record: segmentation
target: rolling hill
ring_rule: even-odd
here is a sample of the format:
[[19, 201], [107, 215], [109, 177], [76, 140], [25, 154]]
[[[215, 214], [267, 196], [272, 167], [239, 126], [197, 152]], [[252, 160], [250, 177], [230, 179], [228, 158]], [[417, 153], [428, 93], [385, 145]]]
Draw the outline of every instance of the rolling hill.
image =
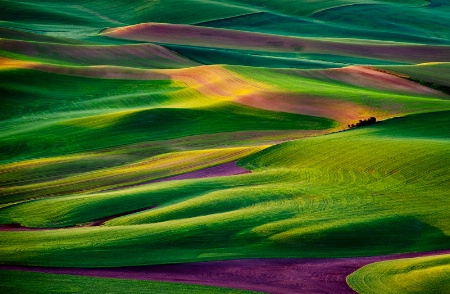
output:
[[450, 4], [441, 0], [376, 1], [368, 0], [310, 1], [241, 0], [212, 1], [197, 0], [137, 1], [2, 1], [0, 7], [0, 288], [3, 293], [247, 293], [445, 293], [449, 291], [450, 208]]

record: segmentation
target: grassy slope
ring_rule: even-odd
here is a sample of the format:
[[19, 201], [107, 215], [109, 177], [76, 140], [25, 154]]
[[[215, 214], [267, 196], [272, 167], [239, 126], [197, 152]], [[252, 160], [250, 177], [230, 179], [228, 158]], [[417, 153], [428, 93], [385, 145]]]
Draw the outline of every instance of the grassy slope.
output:
[[405, 113], [409, 113], [447, 109], [448, 105], [448, 101], [434, 97], [430, 97], [426, 95], [397, 93], [392, 90], [387, 91], [369, 87], [364, 87], [352, 85], [351, 82], [346, 83], [342, 81], [314, 77], [310, 77], [294, 70], [279, 70], [261, 69], [257, 71], [253, 71], [251, 67], [243, 67], [229, 66], [228, 69], [239, 74], [244, 77], [247, 77], [259, 82], [266, 83], [290, 93], [291, 95], [298, 94], [320, 97], [324, 99], [348, 101], [364, 107], [376, 109], [381, 117], [383, 112], [386, 114]]
[[359, 293], [412, 293], [448, 293], [450, 290], [450, 255], [438, 255], [436, 256], [393, 260], [389, 261], [379, 262], [367, 265], [348, 276], [347, 281], [352, 288]]
[[[5, 136], [1, 139], [6, 158], [12, 161], [83, 152], [148, 141], [164, 140], [201, 134], [249, 130], [298, 129], [322, 129], [334, 126], [330, 120], [285, 113], [276, 113], [239, 106], [226, 102], [216, 102], [191, 91], [183, 91], [182, 84], [165, 80], [122, 80], [100, 79], [94, 85], [90, 82], [94, 79], [60, 75], [22, 69], [3, 71], [5, 89], [11, 93], [10, 100], [16, 112], [8, 113], [14, 118], [3, 122]], [[397, 94], [360, 88], [337, 81], [321, 80], [302, 77], [291, 71], [260, 70], [256, 74], [248, 67], [230, 67], [232, 71], [247, 79], [270, 85], [283, 93], [315, 95], [324, 99], [348, 101], [389, 114], [400, 109], [402, 113], [442, 109], [448, 106], [448, 101], [426, 96], [406, 94]], [[8, 178], [15, 177], [20, 185], [2, 190], [9, 202], [20, 193], [21, 198], [42, 196], [44, 191], [34, 184], [26, 185], [29, 167], [4, 175]], [[81, 173], [75, 173], [80, 180], [67, 179], [63, 188], [60, 181], [40, 179], [42, 187], [59, 186], [58, 191], [48, 188], [46, 193], [65, 193], [81, 183], [88, 185]], [[126, 182], [126, 176], [99, 183], [95, 180], [91, 183], [98, 188]], [[66, 92], [61, 90], [68, 85], [77, 85], [76, 91]], [[124, 154], [116, 151], [107, 153], [108, 160]], [[50, 88], [40, 82], [41, 76], [52, 82]], [[19, 84], [26, 80], [29, 88], [23, 89]], [[58, 100], [48, 98], [63, 92]], [[69, 165], [65, 175], [73, 174]], [[29, 166], [34, 168], [41, 163], [37, 162]], [[47, 173], [57, 173], [50, 168]], [[23, 128], [31, 124], [33, 129]], [[42, 99], [36, 100], [36, 95], [40, 95]], [[13, 119], [18, 116], [22, 116], [20, 120]], [[100, 172], [91, 174], [101, 176]], [[47, 119], [42, 121], [42, 114]]]
[[[369, 255], [448, 248], [450, 228], [445, 220], [450, 217], [446, 208], [449, 204], [445, 191], [449, 190], [447, 178], [449, 162], [444, 155], [449, 153], [448, 112], [416, 115], [389, 121], [370, 127], [282, 144], [265, 150], [242, 160], [240, 164], [253, 170], [252, 174], [227, 178], [189, 180], [154, 184], [124, 193], [114, 192], [66, 198], [68, 206], [60, 206], [64, 198], [43, 202], [38, 201], [10, 207], [13, 215], [26, 217], [31, 211], [47, 206], [40, 220], [42, 226], [52, 218], [51, 212], [78, 206], [73, 217], [77, 220], [84, 210], [88, 213], [109, 203], [132, 202], [141, 207], [157, 204], [158, 208], [112, 219], [104, 227], [36, 232], [2, 232], [3, 245], [2, 260], [6, 263], [45, 265], [82, 266], [150, 264], [244, 257], [293, 257], [316, 256], [327, 257]], [[27, 246], [21, 245], [21, 255], [11, 254], [18, 244], [24, 244], [25, 239]], [[434, 131], [425, 134], [425, 126], [434, 125]], [[59, 251], [61, 242], [65, 244], [65, 251]], [[402, 133], [406, 125], [410, 133]], [[83, 201], [88, 205], [76, 206]], [[171, 193], [175, 187], [177, 194]]]
[[85, 277], [72, 275], [48, 274], [42, 273], [15, 271], [9, 271], [2, 270], [0, 273], [1, 280], [0, 289], [3, 293], [17, 294], [38, 293], [46, 294], [51, 293], [59, 294], [66, 293], [141, 293], [222, 293], [257, 293], [248, 291], [188, 284], [132, 280], [105, 278]]
[[[448, 44], [448, 36], [436, 36], [430, 31], [425, 31], [423, 26], [419, 31], [402, 26], [385, 28], [384, 29], [378, 28], [377, 23], [385, 21], [384, 17], [367, 17], [368, 11], [374, 12], [374, 7], [370, 7], [362, 6], [360, 13], [365, 19], [357, 24], [349, 24], [345, 20], [329, 19], [325, 21], [321, 18], [313, 17], [301, 17], [289, 15], [281, 15], [276, 13], [266, 12], [253, 13], [235, 17], [216, 20], [198, 24], [202, 26], [248, 31], [259, 32], [292, 36], [309, 37], [362, 39], [371, 40], [382, 40], [408, 43], [431, 44]], [[375, 10], [375, 13], [390, 13], [392, 6], [384, 6]], [[415, 15], [418, 9], [410, 9], [409, 13]], [[405, 7], [400, 7], [393, 10], [397, 12]], [[418, 11], [422, 14], [429, 11]], [[346, 8], [342, 8], [348, 16], [348, 12], [345, 11]], [[377, 25], [377, 29], [373, 28]]]
[[411, 77], [417, 80], [420, 80], [450, 87], [450, 62], [443, 62], [441, 63], [433, 63], [423, 64], [411, 66], [383, 66], [378, 68], [384, 69], [407, 76]]
[[4, 39], [16, 40], [23, 41], [27, 41], [42, 42], [62, 44], [75, 44], [80, 45], [85, 42], [74, 39], [61, 37], [57, 37], [47, 36], [42, 34], [38, 34], [14, 29], [10, 28], [2, 27], [0, 29], [0, 36]]
[[310, 60], [296, 54], [275, 54], [268, 52], [257, 52], [241, 50], [228, 50], [189, 46], [165, 45], [165, 47], [177, 52], [181, 55], [201, 64], [217, 64], [240, 65], [259, 67], [282, 68], [326, 68], [343, 66], [346, 64], [340, 63], [341, 64], [336, 63], [316, 60]]
[[[20, 21], [25, 28], [52, 30], [57, 33], [56, 28], [64, 29], [67, 24], [77, 25], [72, 30], [76, 30], [92, 28], [150, 21], [159, 22], [186, 23], [196, 23], [260, 11], [270, 11], [292, 15], [302, 15], [325, 9], [336, 7], [343, 5], [361, 2], [352, 0], [342, 1], [310, 1], [307, 6], [297, 2], [291, 2], [286, 5], [281, 5], [276, 1], [270, 0], [242, 1], [207, 2], [190, 0], [188, 1], [172, 0], [160, 2], [136, 1], [132, 3], [125, 1], [117, 1], [115, 6], [111, 6], [109, 2], [104, 0], [94, 1], [68, 1], [63, 4], [57, 1], [23, 1], [19, 3], [12, 1], [2, 1], [2, 18], [5, 24]], [[402, 4], [414, 6], [427, 3], [420, 0], [412, 0]], [[186, 7], [196, 7], [191, 11], [186, 13]], [[207, 14], [197, 13], [207, 9]], [[369, 4], [377, 1], [363, 1]]]
[[[381, 1], [365, 0], [361, 1], [355, 0], [337, 0], [339, 1], [327, 0], [324, 1], [320, 0], [316, 0], [308, 1], [308, 5], [302, 5], [298, 2], [291, 2], [286, 5], [284, 5], [275, 0], [252, 0], [244, 2], [249, 3], [258, 7], [267, 7], [278, 12], [294, 15], [303, 15], [312, 13], [318, 11], [324, 10], [347, 5], [358, 4], [370, 4], [382, 2], [389, 3], [397, 3], [391, 0]], [[409, 0], [402, 2], [407, 6], [411, 5], [413, 6], [426, 4], [426, 1], [420, 0]], [[239, 3], [242, 1], [236, 0], [233, 1]]]
[[[251, 130], [278, 130], [313, 129], [324, 129], [334, 126], [333, 122], [323, 119], [292, 114], [284, 114], [272, 116], [270, 112], [261, 110], [249, 110], [249, 113], [241, 114], [243, 107], [232, 105], [227, 105], [221, 108], [196, 110], [190, 109], [159, 109], [131, 111], [131, 113], [115, 114], [84, 118], [66, 122], [49, 124], [33, 130], [26, 131], [1, 139], [1, 148], [4, 153], [3, 161], [20, 160], [83, 152], [148, 141], [164, 140], [202, 134]], [[106, 119], [105, 126], [95, 127], [88, 125], [90, 121], [98, 120], [102, 118]], [[27, 138], [33, 137], [32, 142]], [[133, 128], [133, 132], [128, 131]]]
[[48, 42], [36, 42], [2, 39], [0, 42], [0, 55], [3, 57], [27, 61], [41, 62], [45, 63], [78, 66], [108, 65], [123, 66], [139, 68], [181, 68], [195, 66], [199, 64], [182, 57], [160, 46], [149, 44], [106, 45], [101, 46], [89, 45], [60, 44]]
[[257, 33], [195, 26], [155, 23], [142, 24], [115, 28], [104, 31], [102, 35], [115, 38], [167, 44], [206, 47], [258, 51], [274, 53], [289, 53], [294, 54], [311, 53], [334, 54], [343, 55], [360, 58], [364, 57], [389, 61], [410, 63], [440, 61], [449, 57], [448, 46], [425, 46], [420, 44], [398, 43], [375, 41], [369, 42], [365, 40], [309, 38], [304, 38]]
[[[178, 52], [203, 64], [229, 64], [276, 67], [320, 68], [350, 64], [386, 64], [409, 63], [407, 56], [411, 56], [411, 60], [419, 61], [418, 56], [425, 58], [427, 52], [423, 52], [414, 58], [412, 53], [403, 54], [401, 45], [409, 43], [424, 44], [449, 44], [449, 36], [445, 35], [448, 18], [443, 8], [426, 7], [424, 1], [415, 1], [399, 4], [388, 1], [346, 1], [314, 1], [304, 5], [298, 2], [280, 5], [274, 1], [253, 1], [249, 3], [242, 3], [238, 1], [217, 2], [185, 1], [174, 0], [158, 2], [135, 1], [131, 3], [120, 2], [114, 7], [120, 7], [120, 14], [103, 0], [97, 1], [79, 1], [70, 5], [53, 2], [49, 3], [37, 1], [16, 3], [12, 1], [4, 1], [2, 12], [4, 21], [0, 25], [4, 27], [2, 37], [7, 38], [18, 39], [17, 33], [11, 34], [11, 28], [42, 33], [46, 36], [36, 37], [26, 32], [19, 33], [24, 40], [37, 40], [48, 43], [40, 46], [50, 46], [53, 42], [74, 43], [76, 39], [97, 44], [134, 43], [129, 41], [100, 37], [96, 34], [108, 26], [114, 28], [146, 22], [193, 24], [222, 28], [229, 28], [237, 31], [249, 31], [272, 34], [275, 38], [272, 43], [280, 42], [275, 35], [314, 37], [310, 41], [333, 39], [334, 42], [316, 46], [311, 53], [295, 51], [277, 56], [272, 51], [280, 51], [276, 48], [266, 48], [260, 44], [252, 49], [259, 50], [257, 54], [245, 52], [238, 43], [218, 45], [220, 49], [228, 50], [213, 50], [206, 48], [177, 48]], [[349, 49], [359, 38], [364, 43], [375, 40], [396, 41], [398, 48], [386, 56], [375, 53], [377, 48]], [[139, 55], [136, 60], [122, 57], [121, 63], [137, 64], [161, 67], [178, 67], [184, 63], [167, 62], [163, 63], [147, 62]], [[31, 56], [6, 51], [1, 54], [21, 59], [36, 59], [35, 53]], [[434, 19], [426, 25], [411, 23], [412, 15], [416, 19]], [[355, 25], [347, 15], [355, 15], [352, 10], [356, 10], [360, 21]], [[193, 5], [192, 13], [186, 13], [184, 7]], [[364, 50], [369, 59], [357, 54], [359, 50]], [[212, 39], [210, 46], [217, 46], [217, 42]], [[207, 9], [209, 14], [195, 13]], [[342, 19], [336, 19], [334, 15], [342, 15]], [[327, 19], [327, 14], [333, 15], [332, 19]], [[402, 17], [406, 9], [408, 17]], [[40, 55], [49, 54], [41, 50]], [[211, 37], [203, 35], [207, 41]], [[65, 62], [75, 62], [67, 58]], [[395, 20], [396, 26], [390, 25]], [[327, 51], [327, 46], [334, 49]], [[422, 61], [429, 61], [428, 57]]]
[[[68, 35], [75, 38], [90, 35], [99, 31], [103, 28], [150, 21], [161, 22], [188, 23], [205, 21], [219, 18], [228, 17], [250, 12], [253, 10], [215, 2], [204, 2], [192, 0], [187, 1], [173, 0], [160, 2], [138, 1], [131, 3], [127, 1], [117, 1], [114, 6], [104, 0], [95, 1], [68, 1], [63, 3], [56, 1], [24, 1], [20, 2], [10, 1], [2, 1], [3, 7], [0, 15], [3, 20], [2, 25], [7, 27], [11, 26], [25, 30], [43, 31], [51, 35]], [[190, 13], [186, 13], [186, 7], [191, 6], [196, 7]], [[208, 9], [208, 14], [203, 14], [196, 11]]]
[[[183, 84], [170, 81], [168, 77], [164, 80], [149, 81], [129, 80], [93, 79], [81, 77], [73, 77], [24, 69], [0, 70], [1, 81], [0, 85], [5, 96], [1, 102], [1, 106], [10, 111], [1, 113], [3, 120], [11, 118], [19, 118], [45, 114], [49, 115], [63, 112], [86, 111], [98, 109], [101, 115], [101, 108], [112, 109], [121, 109], [147, 107], [158, 105], [169, 105], [174, 100], [166, 94], [185, 88]], [[69, 87], [72, 91], [63, 91]]]
[[[442, 10], [437, 10], [426, 6], [418, 7], [414, 5], [408, 6], [403, 4], [397, 5], [391, 3], [387, 4], [355, 5], [335, 8], [318, 12], [313, 15], [314, 19], [327, 22], [331, 22], [340, 25], [344, 25], [351, 28], [358, 27], [379, 32], [394, 32], [412, 36], [425, 36], [431, 40], [425, 43], [433, 42], [433, 39], [448, 40], [450, 36], [446, 25], [450, 20], [448, 13]], [[414, 19], [420, 19], [420, 22], [415, 21]], [[409, 17], [414, 14], [414, 18]]]
[[[41, 171], [41, 180], [35, 183], [27, 184], [21, 183], [21, 179], [28, 180], [26, 172], [46, 163], [45, 160], [32, 160], [31, 166], [20, 170], [20, 164], [12, 164], [4, 166], [5, 171], [10, 171], [1, 177], [2, 182], [6, 183], [6, 187], [1, 189], [2, 195], [1, 203], [4, 203], [37, 197], [63, 195], [69, 193], [84, 193], [133, 185], [188, 172], [235, 160], [262, 149], [259, 147], [242, 147], [240, 148], [226, 148], [207, 150], [184, 151], [161, 154], [138, 161], [124, 164], [118, 167], [103, 167], [85, 172], [79, 171], [71, 175], [64, 170], [65, 176], [58, 179], [46, 179]], [[114, 214], [129, 211], [128, 204], [117, 208], [112, 208], [112, 212], [107, 210], [103, 213], [110, 213], [105, 215], [101, 213], [95, 218], [95, 210], [89, 216], [81, 211], [82, 220], [68, 225], [72, 225]], [[67, 210], [63, 209], [64, 204], [60, 206], [58, 215], [51, 217], [61, 225], [60, 217], [66, 218], [65, 214], [73, 210], [77, 211], [77, 208], [67, 202], [70, 208]], [[91, 155], [84, 154], [78, 155], [87, 161], [92, 159]], [[6, 221], [6, 223], [17, 222], [18, 218], [12, 213], [13, 218]], [[55, 171], [51, 164], [47, 164], [47, 169], [50, 173]], [[32, 218], [26, 217], [25, 221], [33, 223]], [[41, 222], [33, 226], [42, 226]], [[71, 167], [69, 162], [66, 168]], [[70, 157], [65, 159], [70, 162]], [[47, 207], [44, 200], [44, 207]], [[64, 158], [59, 159], [64, 162]], [[120, 209], [116, 213], [115, 209]], [[40, 220], [42, 215], [38, 216]]]
[[[102, 44], [115, 44], [117, 40], [94, 36], [106, 27], [118, 27], [146, 22], [190, 24], [198, 23], [202, 25], [237, 30], [261, 32], [280, 35], [328, 38], [341, 38], [342, 46], [334, 48], [338, 51], [347, 46], [347, 37], [354, 40], [363, 39], [366, 44], [368, 39], [423, 44], [448, 44], [449, 36], [445, 34], [448, 17], [443, 6], [428, 8], [426, 0], [410, 1], [399, 4], [392, 1], [309, 1], [307, 5], [293, 1], [283, 5], [271, 0], [243, 2], [239, 1], [213, 2], [171, 0], [160, 2], [135, 1], [131, 3], [121, 1], [112, 7], [104, 0], [97, 1], [77, 1], [73, 3], [44, 2], [40, 1], [24, 2], [3, 1], [1, 16], [4, 20], [0, 25], [5, 30], [12, 28], [63, 37], [59, 40], [41, 37], [43, 42], [74, 42], [66, 37]], [[273, 54], [261, 53], [261, 57], [242, 58], [242, 52], [223, 52], [211, 59], [198, 56], [198, 52], [182, 52], [206, 64], [216, 63], [284, 67], [311, 67], [322, 68], [328, 64], [322, 62], [324, 58], [338, 66], [344, 59], [346, 64], [377, 64], [376, 59], [361, 60], [365, 56], [355, 56], [355, 52], [344, 51], [344, 56], [332, 59], [322, 56], [296, 56], [294, 61], [286, 54], [283, 59], [274, 59]], [[411, 19], [434, 19], [424, 24], [411, 23]], [[358, 19], [356, 24], [348, 15], [355, 15], [352, 10], [357, 10]], [[16, 39], [16, 35], [4, 31], [4, 37]], [[378, 64], [396, 62], [382, 57]], [[36, 40], [37, 37], [27, 36], [20, 32], [26, 40]], [[187, 14], [185, 7], [196, 7]], [[206, 9], [208, 14], [196, 13]], [[342, 14], [342, 19], [333, 16]], [[328, 14], [332, 15], [332, 19], [327, 19]], [[337, 55], [337, 51], [330, 54]], [[396, 25], [391, 25], [394, 20]], [[368, 55], [370, 50], [365, 50]], [[327, 45], [334, 47], [332, 43]]]

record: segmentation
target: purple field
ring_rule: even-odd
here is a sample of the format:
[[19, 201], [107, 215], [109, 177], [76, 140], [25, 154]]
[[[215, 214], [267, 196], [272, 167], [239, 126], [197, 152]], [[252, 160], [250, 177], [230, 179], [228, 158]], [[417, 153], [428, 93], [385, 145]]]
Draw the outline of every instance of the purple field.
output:
[[346, 284], [346, 277], [356, 270], [367, 264], [381, 261], [444, 254], [449, 254], [450, 249], [433, 252], [413, 253], [371, 257], [323, 259], [250, 259], [181, 264], [115, 268], [111, 269], [104, 268], [100, 269], [92, 268], [59, 268], [4, 266], [0, 268], [10, 270], [33, 271], [56, 274], [64, 274], [113, 278], [178, 282], [208, 285], [275, 293], [327, 293], [346, 294], [355, 292]]

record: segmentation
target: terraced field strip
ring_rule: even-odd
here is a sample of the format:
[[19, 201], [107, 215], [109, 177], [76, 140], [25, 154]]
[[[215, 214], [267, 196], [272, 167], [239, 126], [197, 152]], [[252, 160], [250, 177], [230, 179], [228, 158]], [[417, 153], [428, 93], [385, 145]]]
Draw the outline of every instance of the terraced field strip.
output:
[[341, 123], [339, 129], [346, 128], [347, 124], [355, 123], [360, 119], [366, 119], [371, 116], [375, 116], [380, 120], [396, 116], [425, 111], [436, 111], [448, 109], [448, 96], [443, 93], [393, 75], [385, 74], [372, 70], [359, 67], [349, 67], [341, 69], [314, 70], [268, 69], [260, 69], [256, 71], [249, 67], [226, 66], [226, 69], [236, 73], [244, 78], [273, 86], [272, 90], [265, 90], [236, 97], [235, 102], [250, 106], [269, 110], [308, 114], [332, 118]]
[[336, 40], [319, 40], [311, 38], [303, 38], [248, 32], [175, 24], [150, 23], [141, 24], [105, 30], [102, 34], [110, 37], [131, 40], [145, 41], [166, 44], [184, 45], [245, 50], [277, 52], [336, 54], [374, 58], [395, 61], [416, 62], [427, 62], [449, 60], [450, 56], [448, 46], [429, 46], [405, 44], [398, 44], [378, 42], [370, 44], [360, 41], [348, 42]]
[[[279, 35], [336, 39], [340, 38], [350, 40], [361, 39], [371, 42], [375, 40], [382, 40], [400, 43], [433, 44], [448, 44], [448, 30], [444, 27], [448, 16], [438, 9], [428, 9], [424, 7], [432, 5], [428, 2], [419, 0], [416, 5], [408, 5], [404, 2], [378, 3], [366, 1], [359, 1], [353, 5], [341, 6], [342, 2], [334, 1], [310, 1], [307, 6], [300, 2], [294, 2], [279, 4], [273, 2], [265, 1], [265, 7], [259, 7], [261, 11], [253, 13], [199, 23], [197, 25], [208, 27], [222, 28], [240, 31], [260, 32]], [[324, 9], [310, 15], [301, 13], [301, 11], [310, 9], [317, 5], [322, 5], [331, 8], [336, 4], [336, 9]], [[412, 15], [423, 21], [414, 23], [407, 17]], [[393, 20], [397, 21], [395, 27], [388, 23]], [[346, 60], [342, 58], [334, 59], [337, 63]], [[269, 4], [273, 8], [278, 5], [277, 9], [268, 10]], [[436, 30], [441, 32], [440, 36], [435, 35]], [[439, 7], [448, 7], [448, 2]], [[280, 14], [281, 9], [284, 13]]]
[[210, 177], [227, 176], [243, 174], [248, 173], [252, 171], [239, 167], [234, 160], [233, 162], [231, 162], [215, 166], [197, 170], [197, 171], [190, 172], [183, 174], [169, 177], [160, 179], [153, 181], [154, 182], [171, 181], [175, 180], [190, 179], [205, 178]]
[[[19, 3], [11, 2], [4, 4], [0, 16], [4, 19], [3, 26], [15, 28], [26, 31], [45, 32], [52, 35], [75, 38], [85, 38], [98, 32], [107, 27], [114, 27], [120, 24], [124, 25], [140, 23], [152, 19], [162, 22], [172, 22], [176, 20], [182, 23], [189, 23], [206, 21], [219, 18], [234, 16], [254, 11], [254, 9], [241, 7], [227, 3], [201, 2], [193, 0], [169, 0], [162, 3], [149, 2], [141, 0], [130, 3], [121, 1], [112, 7], [108, 1], [98, 0], [96, 1], [69, 1], [62, 3], [48, 3], [44, 1], [24, 1]], [[196, 11], [208, 11], [208, 14], [198, 13], [185, 13], [187, 7], [195, 7]]]
[[163, 47], [157, 45], [151, 44], [113, 45], [84, 45], [64, 44], [4, 39], [0, 39], [0, 56], [8, 58], [52, 64], [79, 66], [84, 65], [102, 65], [121, 66], [139, 68], [178, 68], [198, 66], [199, 64], [183, 57]]
[[[96, 171], [81, 173], [56, 180], [48, 181], [25, 185], [9, 186], [0, 189], [3, 198], [20, 200], [35, 197], [63, 195], [69, 193], [84, 193], [98, 191], [125, 186], [148, 182], [157, 179], [179, 174], [190, 172], [237, 159], [263, 149], [268, 146], [263, 146], [259, 147], [252, 147], [230, 148], [177, 152], [158, 155], [147, 159], [117, 167], [106, 168]], [[9, 164], [4, 166], [5, 171], [13, 171], [25, 163], [21, 162], [16, 167], [16, 164]], [[28, 165], [32, 164], [39, 165], [49, 160], [42, 160], [44, 161], [33, 160]], [[9, 175], [4, 173], [3, 178]]]
[[[116, 78], [137, 79], [171, 79], [182, 82], [190, 88], [166, 93], [166, 100], [165, 105], [175, 107], [201, 107], [211, 106], [222, 101], [234, 101], [248, 106], [271, 110], [330, 117], [341, 122], [341, 128], [348, 124], [371, 116], [375, 116], [381, 119], [415, 111], [422, 107], [435, 104], [436, 109], [442, 109], [442, 100], [443, 94], [401, 78], [366, 69], [350, 68], [343, 70], [309, 71], [296, 72], [292, 71], [260, 70], [266, 76], [250, 73], [247, 68], [237, 67], [224, 68], [217, 66], [205, 66], [188, 69], [176, 70], [136, 70], [116, 68], [114, 74]], [[44, 69], [39, 66], [37, 68], [68, 74], [87, 75], [104, 73], [108, 77], [113, 77], [109, 67], [103, 68], [56, 67], [44, 65]], [[281, 83], [277, 82], [280, 78], [290, 82]], [[394, 102], [390, 97], [396, 97]]]

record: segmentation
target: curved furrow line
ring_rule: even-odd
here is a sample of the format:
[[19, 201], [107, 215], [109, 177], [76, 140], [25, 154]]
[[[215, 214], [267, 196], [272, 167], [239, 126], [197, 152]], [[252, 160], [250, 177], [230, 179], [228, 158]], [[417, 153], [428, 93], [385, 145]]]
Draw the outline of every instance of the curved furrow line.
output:
[[[446, 168], [446, 165], [442, 166], [442, 159], [446, 157], [436, 156], [435, 152], [430, 152], [429, 148], [424, 146], [425, 147], [417, 149], [417, 153], [413, 153], [414, 158], [410, 155], [406, 155], [405, 160], [400, 163], [402, 164], [393, 167], [387, 176], [389, 178], [395, 179], [399, 184], [399, 188], [403, 188], [408, 185], [413, 184], [422, 178], [429, 173], [434, 169], [439, 169], [441, 170]], [[430, 166], [432, 168], [430, 171]]]

